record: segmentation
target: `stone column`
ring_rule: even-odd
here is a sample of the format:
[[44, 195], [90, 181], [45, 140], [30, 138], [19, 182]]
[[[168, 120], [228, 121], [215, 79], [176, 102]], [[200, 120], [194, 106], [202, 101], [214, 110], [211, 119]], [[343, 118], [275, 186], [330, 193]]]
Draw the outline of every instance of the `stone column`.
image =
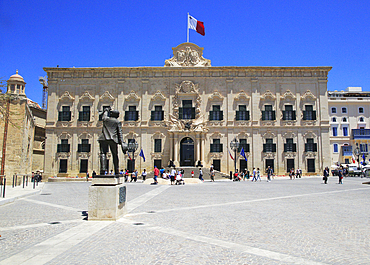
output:
[[198, 159], [199, 160], [201, 161], [200, 152], [200, 144], [201, 138], [200, 134], [202, 133], [196, 133], [196, 155], [197, 153], [195, 161], [197, 164]]
[[178, 139], [179, 135], [178, 137], [178, 133], [174, 133], [174, 160], [173, 160], [176, 166], [179, 166], [178, 153], [179, 146]]

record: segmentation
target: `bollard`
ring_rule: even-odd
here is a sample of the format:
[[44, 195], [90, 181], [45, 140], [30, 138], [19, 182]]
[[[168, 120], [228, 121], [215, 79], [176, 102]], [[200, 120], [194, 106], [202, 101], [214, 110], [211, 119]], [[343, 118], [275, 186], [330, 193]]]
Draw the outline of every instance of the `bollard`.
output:
[[35, 189], [35, 182], [36, 182], [34, 177], [33, 182], [33, 189]]
[[17, 185], [17, 173], [15, 176], [15, 188]]
[[23, 174], [23, 180], [22, 178], [23, 182], [23, 190], [25, 186], [25, 176]]
[[15, 176], [16, 175], [13, 175], [13, 179], [12, 188], [14, 188]]
[[26, 186], [28, 186], [28, 179], [29, 177], [27, 175], [26, 182]]
[[233, 175], [231, 170], [230, 173], [230, 180], [232, 180], [232, 175]]

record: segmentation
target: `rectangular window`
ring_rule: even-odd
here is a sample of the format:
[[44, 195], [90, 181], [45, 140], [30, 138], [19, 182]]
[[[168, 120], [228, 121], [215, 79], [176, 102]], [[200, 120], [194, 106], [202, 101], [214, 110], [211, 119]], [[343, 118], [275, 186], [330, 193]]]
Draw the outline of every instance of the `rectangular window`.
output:
[[338, 153], [338, 144], [334, 143], [333, 146], [333, 151], [334, 153]]
[[295, 168], [294, 161], [294, 159], [287, 159], [287, 172], [290, 172], [290, 170]]
[[263, 152], [276, 152], [276, 144], [273, 143], [273, 139], [266, 139], [266, 143], [264, 144], [263, 145]]
[[345, 113], [343, 114], [347, 113], [347, 108], [346, 107], [342, 107], [342, 113]]
[[62, 111], [60, 111], [58, 117], [58, 121], [70, 121], [71, 119], [71, 115], [70, 106], [62, 106]]
[[58, 144], [57, 147], [57, 152], [70, 152], [70, 146], [68, 142], [68, 139], [61, 139], [61, 144]]
[[333, 136], [337, 136], [337, 127], [332, 127], [332, 130]]
[[91, 145], [89, 143], [89, 139], [82, 139], [81, 142], [81, 144], [78, 144], [78, 152], [90, 152], [91, 148]]
[[296, 145], [297, 144], [293, 143], [293, 138], [288, 138], [287, 137], [286, 142], [284, 145], [284, 152], [296, 152]]
[[317, 152], [317, 143], [314, 143], [314, 139], [312, 138], [308, 138], [306, 143], [305, 146], [305, 152]]
[[236, 111], [236, 119], [237, 121], [242, 120], [249, 120], [250, 118], [249, 111], [247, 111], [246, 106], [247, 105], [239, 105], [239, 110]]
[[331, 111], [333, 114], [337, 113], [337, 110], [334, 106], [333, 108], [332, 106]]
[[343, 127], [343, 136], [348, 136], [348, 127]]
[[293, 109], [293, 106], [291, 105], [285, 105], [285, 110], [283, 112], [283, 120], [296, 120], [296, 113]]
[[182, 107], [179, 108], [179, 119], [195, 119], [195, 109], [196, 108], [192, 107], [192, 100], [183, 100], [182, 103]]
[[213, 120], [218, 121], [223, 120], [223, 111], [221, 111], [221, 109], [220, 105], [213, 105], [212, 107], [212, 111], [209, 112], [209, 120], [211, 121]]
[[79, 113], [79, 121], [90, 121], [90, 106], [83, 106], [82, 112], [81, 110]]
[[316, 111], [313, 110], [313, 106], [311, 105], [305, 105], [305, 110], [303, 112], [303, 120], [316, 120]]
[[154, 152], [162, 152], [162, 139], [154, 139]]
[[155, 166], [159, 169], [163, 168], [162, 167], [162, 160], [158, 160], [156, 158], [154, 161], [154, 168]]
[[218, 160], [214, 159], [213, 162], [214, 170], [219, 171], [221, 171], [221, 165], [220, 160], [216, 159]]
[[245, 153], [250, 152], [250, 147], [248, 143], [247, 144], [247, 139], [239, 139], [239, 145], [238, 152], [240, 153], [242, 149], [242, 147]]
[[151, 111], [151, 120], [154, 121], [160, 121], [164, 120], [164, 111], [162, 110], [162, 106], [155, 106], [155, 110], [153, 111]]
[[210, 146], [210, 152], [223, 152], [223, 146], [220, 142], [220, 139], [213, 139], [213, 143]]
[[266, 110], [262, 111], [262, 120], [274, 120], [276, 119], [275, 115], [275, 111], [273, 111], [272, 105], [265, 105], [265, 109]]
[[368, 145], [366, 144], [361, 144], [359, 145], [360, 147], [360, 152], [363, 153], [368, 153]]
[[136, 106], [129, 106], [129, 110], [127, 111], [125, 111], [125, 121], [137, 121], [138, 119], [138, 111], [136, 111]]

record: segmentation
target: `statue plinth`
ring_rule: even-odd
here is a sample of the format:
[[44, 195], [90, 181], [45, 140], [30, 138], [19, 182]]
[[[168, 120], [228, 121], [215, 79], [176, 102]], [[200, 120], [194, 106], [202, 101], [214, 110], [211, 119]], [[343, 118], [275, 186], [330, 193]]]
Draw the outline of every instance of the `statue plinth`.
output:
[[95, 175], [92, 180], [92, 184], [89, 188], [88, 218], [89, 221], [115, 221], [122, 217], [126, 212], [126, 186], [123, 175]]

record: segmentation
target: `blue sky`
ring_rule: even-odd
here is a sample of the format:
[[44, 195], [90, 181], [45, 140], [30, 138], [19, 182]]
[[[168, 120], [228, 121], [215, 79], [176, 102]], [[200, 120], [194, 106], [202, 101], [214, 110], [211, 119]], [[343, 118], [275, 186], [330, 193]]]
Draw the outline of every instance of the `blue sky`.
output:
[[26, 83], [26, 96], [42, 104], [42, 88], [37, 77], [46, 75], [42, 67], [70, 67], [163, 66], [165, 60], [172, 56], [172, 48], [186, 41], [187, 12], [205, 24], [206, 35], [204, 37], [194, 31], [190, 31], [190, 41], [204, 48], [204, 57], [211, 60], [213, 66], [332, 66], [329, 76], [328, 90], [343, 90], [349, 86], [361, 86], [366, 91], [370, 91], [370, 57], [369, 53], [370, 41], [369, 25], [370, 17], [370, 1], [327, 1], [323, 0], [301, 1], [190, 1], [115, 1], [111, 0], [99, 1], [91, 0], [35, 1], [0, 0], [0, 77], [7, 80], [18, 68]]

